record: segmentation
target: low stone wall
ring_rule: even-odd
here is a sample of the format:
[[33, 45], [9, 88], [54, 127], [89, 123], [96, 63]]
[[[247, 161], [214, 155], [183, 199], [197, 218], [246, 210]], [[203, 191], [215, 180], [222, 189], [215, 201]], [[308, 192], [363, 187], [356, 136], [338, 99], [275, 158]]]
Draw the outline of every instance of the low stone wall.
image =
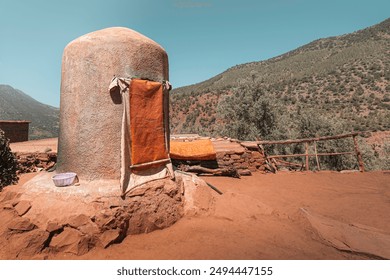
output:
[[256, 151], [251, 151], [247, 149], [243, 153], [219, 152], [217, 154], [217, 163], [220, 168], [226, 168], [233, 167], [238, 170], [238, 173], [243, 176], [247, 175], [251, 175], [252, 172], [260, 171], [264, 171], [264, 156], [260, 152]]
[[39, 153], [21, 153], [17, 152], [15, 153], [18, 163], [18, 172], [19, 174], [24, 173], [28, 173], [35, 172], [43, 170], [48, 170], [53, 167], [56, 163], [57, 159], [57, 153], [55, 152]]
[[[189, 161], [183, 160], [173, 160], [173, 165], [180, 166], [181, 164], [188, 165], [198, 165], [206, 168], [215, 169], [219, 168], [224, 169], [236, 169], [241, 176], [251, 175], [252, 172], [261, 171], [265, 171], [265, 159], [264, 154], [259, 151], [258, 147], [251, 142], [240, 142], [242, 141], [226, 138], [221, 138], [217, 139], [211, 139], [216, 153], [216, 160], [199, 161], [193, 160]], [[193, 137], [189, 138], [181, 137], [180, 141], [193, 141], [199, 139], [205, 139], [205, 137], [199, 137], [197, 138]]]

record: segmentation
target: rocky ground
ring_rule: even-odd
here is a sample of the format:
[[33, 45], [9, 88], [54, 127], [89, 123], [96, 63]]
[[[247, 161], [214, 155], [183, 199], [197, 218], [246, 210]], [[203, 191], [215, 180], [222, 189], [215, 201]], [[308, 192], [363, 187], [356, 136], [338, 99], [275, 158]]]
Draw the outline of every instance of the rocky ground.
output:
[[[87, 250], [82, 246], [77, 248], [84, 254], [72, 251], [75, 247], [65, 250], [59, 250], [59, 243], [66, 247], [66, 236], [76, 236], [87, 228], [79, 215], [77, 219], [79, 201], [71, 199], [64, 202], [71, 213], [61, 213], [61, 216], [72, 214], [76, 221], [64, 225], [60, 223], [62, 235], [55, 233], [55, 227], [51, 228], [45, 219], [41, 218], [41, 224], [47, 223], [45, 228], [37, 222], [27, 221], [28, 216], [40, 211], [34, 211], [34, 204], [43, 200], [27, 201], [26, 196], [20, 197], [13, 202], [3, 200], [8, 194], [22, 188], [21, 185], [36, 174], [24, 174], [18, 186], [7, 187], [0, 195], [1, 207], [1, 236], [0, 259], [24, 258], [53, 259], [390, 259], [390, 175], [389, 171], [361, 173], [356, 172], [348, 173], [325, 172], [315, 173], [301, 173], [255, 174], [241, 179], [218, 177], [202, 177], [223, 192], [221, 196], [206, 186], [191, 195], [192, 201], [188, 201], [187, 208], [183, 209], [183, 217], [169, 227], [151, 232], [127, 236], [118, 244], [106, 240], [108, 246], [95, 246]], [[15, 245], [22, 241], [25, 247], [22, 251], [16, 252]], [[50, 235], [52, 240], [42, 247], [36, 247], [36, 243], [47, 242]], [[91, 219], [86, 219], [86, 223], [92, 228]], [[4, 238], [13, 241], [7, 243]], [[23, 234], [15, 234], [23, 230]]]
[[0, 215], [1, 219], [0, 230], [0, 257], [8, 259], [15, 259], [46, 258], [50, 255], [59, 253], [81, 255], [96, 247], [106, 248], [114, 243], [121, 242], [127, 235], [144, 233], [170, 226], [176, 222], [183, 214], [183, 196], [182, 187], [179, 182], [174, 182], [169, 179], [150, 182], [134, 190], [124, 199], [120, 197], [119, 185], [112, 181], [96, 180], [92, 182], [81, 181], [75, 185], [64, 187], [55, 187], [51, 179], [53, 173], [41, 172], [23, 185], [13, 186], [7, 188], [0, 194]]

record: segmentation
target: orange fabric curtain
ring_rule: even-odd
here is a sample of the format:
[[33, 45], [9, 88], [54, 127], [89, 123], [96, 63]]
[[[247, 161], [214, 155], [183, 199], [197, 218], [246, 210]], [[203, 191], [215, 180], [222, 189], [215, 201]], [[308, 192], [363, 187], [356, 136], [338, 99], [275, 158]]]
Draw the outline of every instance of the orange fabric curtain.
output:
[[169, 158], [166, 143], [164, 124], [163, 99], [164, 97], [162, 83], [137, 79], [132, 79], [129, 90], [130, 97], [129, 100], [130, 111], [131, 165], [146, 163]]
[[204, 140], [195, 140], [190, 142], [170, 141], [170, 155], [172, 159], [185, 160], [216, 160], [216, 153], [214, 147], [210, 139], [206, 139]]

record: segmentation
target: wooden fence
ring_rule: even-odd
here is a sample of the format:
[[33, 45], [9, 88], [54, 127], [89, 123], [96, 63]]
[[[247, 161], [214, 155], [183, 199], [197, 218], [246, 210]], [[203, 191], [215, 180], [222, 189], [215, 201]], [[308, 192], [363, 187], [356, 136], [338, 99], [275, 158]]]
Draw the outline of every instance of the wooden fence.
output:
[[[298, 154], [276, 155], [267, 155], [266, 159], [270, 160], [279, 158], [298, 157], [305, 157], [305, 168], [307, 172], [309, 169], [309, 157], [315, 157], [318, 171], [320, 169], [320, 165], [319, 156], [325, 156], [348, 155], [355, 154], [357, 158], [358, 163], [360, 172], [364, 172], [364, 166], [361, 153], [357, 141], [357, 136], [361, 133], [357, 132], [352, 133], [333, 136], [320, 137], [314, 138], [301, 139], [289, 140], [267, 141], [256, 141], [259, 148], [264, 152], [264, 148], [263, 145], [273, 145], [280, 144], [284, 145], [289, 144], [295, 144], [300, 143], [304, 144], [305, 150], [305, 154]], [[320, 141], [335, 140], [340, 139], [347, 138], [349, 137], [353, 137], [354, 151], [341, 152], [325, 153], [317, 153], [317, 142]], [[314, 153], [309, 154], [309, 144], [312, 144], [314, 148]], [[271, 166], [272, 169], [276, 167]]]

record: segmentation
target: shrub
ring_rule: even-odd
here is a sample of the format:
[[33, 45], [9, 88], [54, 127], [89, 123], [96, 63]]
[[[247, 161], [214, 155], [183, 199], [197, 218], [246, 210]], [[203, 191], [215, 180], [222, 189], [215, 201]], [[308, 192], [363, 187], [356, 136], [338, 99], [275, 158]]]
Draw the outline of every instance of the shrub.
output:
[[390, 145], [389, 143], [385, 143], [383, 149], [383, 156], [382, 156], [380, 169], [385, 170], [390, 170]]
[[12, 184], [17, 183], [18, 179], [16, 172], [17, 172], [17, 161], [15, 156], [11, 151], [9, 145], [9, 141], [5, 136], [4, 132], [0, 129], [0, 191], [6, 186]]
[[217, 108], [218, 114], [224, 123], [224, 127], [221, 134], [245, 140], [254, 140], [257, 138], [265, 139], [270, 135], [275, 128], [277, 123], [275, 106], [269, 97], [262, 96], [260, 92], [254, 92], [251, 90], [242, 88], [240, 91], [233, 95], [224, 97], [221, 101]]

